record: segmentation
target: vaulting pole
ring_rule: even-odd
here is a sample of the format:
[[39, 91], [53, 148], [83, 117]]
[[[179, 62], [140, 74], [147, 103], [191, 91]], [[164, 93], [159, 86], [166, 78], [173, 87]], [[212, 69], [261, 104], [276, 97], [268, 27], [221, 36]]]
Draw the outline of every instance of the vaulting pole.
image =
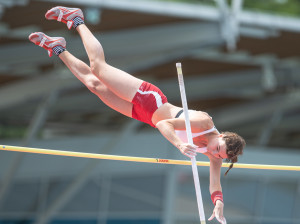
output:
[[[193, 145], [193, 142], [191, 128], [188, 110], [186, 95], [183, 76], [182, 68], [181, 63], [176, 63], [179, 84], [180, 90], [183, 109], [185, 117], [186, 133], [187, 133], [188, 143], [192, 145]], [[206, 224], [202, 198], [200, 184], [196, 162], [196, 158], [192, 157], [191, 159], [194, 182], [195, 188], [198, 207], [198, 210], [201, 224]]]

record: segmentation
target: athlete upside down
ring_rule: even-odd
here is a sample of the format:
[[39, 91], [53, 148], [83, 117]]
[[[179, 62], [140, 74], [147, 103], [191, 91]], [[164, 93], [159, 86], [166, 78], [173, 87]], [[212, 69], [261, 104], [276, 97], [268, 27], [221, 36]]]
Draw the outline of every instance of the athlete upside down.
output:
[[29, 40], [47, 50], [51, 57], [54, 51], [70, 70], [89, 90], [95, 94], [108, 106], [126, 116], [139, 120], [152, 126], [158, 129], [163, 136], [168, 140], [183, 154], [189, 157], [194, 157], [198, 152], [208, 156], [210, 163], [210, 184], [209, 188], [212, 200], [215, 206], [213, 213], [209, 219], [210, 221], [215, 217], [220, 223], [225, 224], [226, 220], [223, 214], [224, 204], [220, 177], [222, 161], [224, 159], [231, 164], [225, 175], [226, 175], [233, 165], [238, 160], [238, 156], [242, 154], [245, 143], [244, 139], [235, 133], [229, 132], [219, 133], [215, 127], [212, 119], [206, 112], [191, 110], [189, 112], [194, 145], [187, 144], [185, 126], [185, 122], [181, 108], [173, 105], [167, 101], [167, 97], [155, 86], [149, 83], [135, 77], [106, 63], [103, 49], [101, 45], [84, 23], [84, 17], [82, 11], [76, 8], [68, 8], [59, 6], [51, 9], [45, 15], [46, 19], [51, 20], [57, 20], [66, 23], [69, 29], [73, 28], [77, 30], [82, 40], [90, 61], [90, 66], [81, 61], [66, 50], [66, 43], [64, 38], [60, 37], [50, 37], [40, 32], [33, 33], [29, 36]]

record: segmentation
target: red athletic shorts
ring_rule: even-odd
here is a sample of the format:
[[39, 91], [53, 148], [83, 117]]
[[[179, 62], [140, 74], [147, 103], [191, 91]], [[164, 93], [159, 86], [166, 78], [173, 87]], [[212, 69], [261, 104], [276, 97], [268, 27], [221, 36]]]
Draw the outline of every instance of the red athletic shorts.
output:
[[162, 93], [160, 89], [150, 83], [146, 82], [143, 82], [134, 97], [132, 101], [133, 105], [132, 112], [132, 118], [141, 121], [150, 125], [155, 128], [155, 126], [152, 122], [152, 116], [155, 111], [161, 106], [165, 103], [167, 103], [167, 97]]

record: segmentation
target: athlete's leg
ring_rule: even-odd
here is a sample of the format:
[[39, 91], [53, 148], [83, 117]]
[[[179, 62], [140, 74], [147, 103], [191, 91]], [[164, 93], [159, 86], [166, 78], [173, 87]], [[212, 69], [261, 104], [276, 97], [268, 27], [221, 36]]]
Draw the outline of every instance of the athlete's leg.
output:
[[116, 95], [105, 86], [91, 71], [90, 67], [83, 62], [73, 56], [69, 52], [65, 51], [66, 45], [64, 38], [60, 37], [50, 37], [41, 32], [32, 33], [29, 37], [29, 40], [35, 44], [40, 46], [49, 51], [49, 55], [52, 55], [52, 52], [59, 55], [61, 59], [67, 66], [76, 77], [86, 85], [88, 89], [98, 96], [103, 102], [113, 109], [129, 117], [133, 116], [132, 115], [132, 103], [129, 102], [122, 99]]
[[115, 93], [122, 98], [130, 102], [131, 102], [133, 98], [143, 81], [143, 80], [136, 78], [129, 74], [106, 63], [103, 48], [99, 42], [90, 31], [84, 23], [76, 28], [81, 37], [89, 58], [90, 62], [90, 66], [93, 73], [99, 77], [102, 82], [106, 85]]
[[81, 37], [89, 58], [90, 62], [90, 66], [93, 73], [112, 91], [121, 98], [131, 102], [138, 88], [139, 88], [143, 81], [130, 75], [127, 73], [111, 66], [106, 63], [102, 46], [99, 42], [90, 31], [83, 23], [84, 18], [83, 14], [81, 10], [77, 8], [69, 8], [58, 6], [51, 9], [46, 13], [45, 17], [50, 20], [57, 20], [66, 23], [68, 26], [68, 28], [75, 27], [79, 33]]
[[107, 105], [113, 109], [129, 117], [132, 117], [132, 103], [122, 99], [115, 94], [104, 84], [92, 73], [90, 67], [67, 51], [62, 52], [64, 53], [59, 54], [59, 57], [76, 77], [92, 92], [96, 95]]

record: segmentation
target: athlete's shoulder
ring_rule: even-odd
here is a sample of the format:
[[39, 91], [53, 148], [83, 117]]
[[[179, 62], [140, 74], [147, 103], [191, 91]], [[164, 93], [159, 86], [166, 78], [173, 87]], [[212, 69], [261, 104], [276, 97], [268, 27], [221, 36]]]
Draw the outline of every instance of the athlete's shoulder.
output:
[[212, 118], [205, 112], [199, 111], [195, 111], [195, 112], [191, 114], [190, 118], [191, 122], [195, 123], [196, 126], [197, 124], [201, 126], [201, 128], [205, 130], [210, 129], [214, 127], [214, 124]]

